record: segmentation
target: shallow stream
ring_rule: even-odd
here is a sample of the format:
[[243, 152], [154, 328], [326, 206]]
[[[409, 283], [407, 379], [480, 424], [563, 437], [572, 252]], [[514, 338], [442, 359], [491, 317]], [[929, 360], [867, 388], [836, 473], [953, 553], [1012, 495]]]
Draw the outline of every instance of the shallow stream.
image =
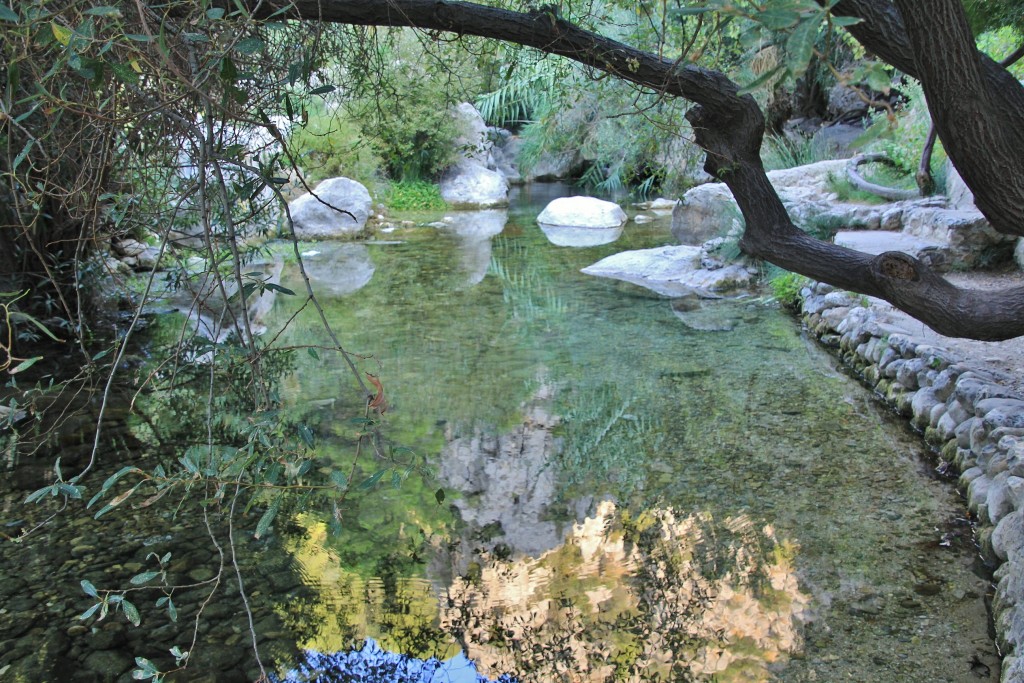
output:
[[[937, 477], [919, 441], [805, 337], [790, 315], [760, 299], [674, 303], [631, 285], [581, 275], [579, 269], [615, 252], [671, 243], [666, 219], [628, 227], [614, 243], [589, 247], [555, 246], [533, 219], [562, 186], [533, 186], [516, 197], [509, 211], [459, 215], [447, 228], [400, 228], [376, 242], [304, 245], [308, 267], [331, 322], [350, 351], [373, 356], [361, 364], [379, 376], [388, 398], [387, 436], [404, 447], [396, 462], [358, 460], [353, 478], [368, 484], [350, 499], [337, 531], [328, 514], [312, 510], [282, 521], [269, 537], [239, 543], [265, 664], [285, 679], [404, 681], [801, 681], [919, 682], [999, 680], [985, 603], [990, 584], [978, 568], [970, 527], [951, 484]], [[193, 666], [174, 680], [252, 680], [247, 626], [230, 579], [196, 622], [190, 622], [204, 593], [183, 596], [179, 623], [154, 617], [138, 629], [75, 620], [89, 604], [77, 587], [80, 577], [124, 583], [152, 553], [174, 552], [175, 572], [201, 585], [218, 557], [199, 521], [125, 509], [99, 526], [86, 517], [5, 551], [0, 561], [0, 680], [129, 680], [134, 655], [166, 660], [169, 645], [189, 641], [198, 622]], [[360, 410], [348, 376], [338, 359], [301, 353], [281, 389], [288, 411], [314, 428], [320, 454], [346, 470], [352, 466], [350, 418]], [[279, 337], [286, 344], [328, 343], [313, 311], [303, 311]], [[295, 312], [295, 298], [279, 297], [268, 326], [274, 334]], [[77, 677], [56, 678], [40, 644], [58, 650]], [[2, 519], [21, 522], [16, 494], [7, 496]], [[302, 290], [295, 266], [287, 265], [282, 285]]]

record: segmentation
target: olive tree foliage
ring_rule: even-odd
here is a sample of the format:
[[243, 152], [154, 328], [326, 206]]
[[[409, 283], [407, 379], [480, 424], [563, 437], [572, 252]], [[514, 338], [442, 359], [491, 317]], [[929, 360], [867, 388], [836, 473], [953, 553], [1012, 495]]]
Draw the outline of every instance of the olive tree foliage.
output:
[[[706, 150], [705, 170], [730, 186], [747, 224], [740, 246], [747, 252], [788, 269], [855, 292], [881, 297], [947, 335], [993, 340], [1024, 335], [1024, 289], [1018, 287], [997, 291], [976, 291], [955, 287], [918, 260], [896, 251], [872, 256], [816, 240], [796, 228], [768, 180], [758, 155], [765, 129], [764, 116], [753, 97], [721, 71], [691, 64], [687, 52], [673, 50], [645, 51], [590, 29], [600, 17], [593, 3], [562, 3], [518, 11], [478, 3], [416, 0], [314, 2], [301, 0], [284, 7], [285, 16], [352, 25], [412, 26], [446, 35], [473, 35], [511, 42], [562, 56], [663, 95], [683, 98], [695, 104], [686, 114], [698, 144]], [[1009, 235], [1024, 235], [1024, 104], [1024, 88], [1001, 66], [978, 51], [962, 0], [940, 0], [925, 13], [907, 0], [840, 0], [836, 1], [780, 0], [760, 5], [715, 0], [704, 5], [649, 3], [671, 17], [709, 15], [753, 22], [761, 32], [784, 33], [787, 56], [781, 68], [800, 76], [814, 54], [814, 39], [823, 21], [847, 32], [868, 51], [922, 84], [937, 130], [951, 161], [974, 193], [977, 206], [997, 230]], [[274, 13], [269, 7], [249, 5], [258, 17]]]

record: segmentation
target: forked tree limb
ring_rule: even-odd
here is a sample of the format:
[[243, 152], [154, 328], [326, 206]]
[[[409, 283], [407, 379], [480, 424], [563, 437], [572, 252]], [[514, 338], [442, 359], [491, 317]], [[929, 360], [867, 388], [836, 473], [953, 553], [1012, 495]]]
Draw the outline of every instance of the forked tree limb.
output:
[[[533, 47], [546, 53], [557, 54], [660, 93], [682, 97], [698, 104], [686, 116], [693, 126], [697, 143], [707, 151], [705, 170], [726, 183], [736, 199], [747, 224], [740, 246], [749, 254], [837, 287], [885, 299], [945, 335], [994, 340], [1024, 335], [1024, 287], [995, 292], [964, 290], [954, 286], [911, 257], [893, 252], [876, 257], [817, 240], [796, 228], [767, 177], [759, 153], [764, 131], [764, 116], [752, 97], [739, 94], [739, 87], [721, 72], [674, 62], [585, 30], [546, 11], [521, 13], [465, 2], [442, 0], [297, 0], [282, 10], [284, 17], [349, 24], [410, 27], [490, 38]], [[265, 1], [244, 0], [262, 17], [279, 11]], [[905, 49], [896, 56], [903, 61], [914, 59]], [[873, 4], [868, 0], [844, 0], [844, 4]]]

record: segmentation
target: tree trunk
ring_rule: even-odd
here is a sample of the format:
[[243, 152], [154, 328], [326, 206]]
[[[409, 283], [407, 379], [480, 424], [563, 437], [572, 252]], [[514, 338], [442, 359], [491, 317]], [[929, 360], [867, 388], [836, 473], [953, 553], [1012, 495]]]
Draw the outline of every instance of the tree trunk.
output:
[[1024, 235], [1024, 87], [1002, 66], [978, 51], [961, 0], [934, 0], [925, 7], [909, 0], [841, 0], [834, 9], [836, 14], [859, 17], [864, 20], [848, 29], [868, 50], [887, 62], [921, 81], [935, 128], [951, 161], [975, 196], [975, 203], [996, 230], [1009, 235]]

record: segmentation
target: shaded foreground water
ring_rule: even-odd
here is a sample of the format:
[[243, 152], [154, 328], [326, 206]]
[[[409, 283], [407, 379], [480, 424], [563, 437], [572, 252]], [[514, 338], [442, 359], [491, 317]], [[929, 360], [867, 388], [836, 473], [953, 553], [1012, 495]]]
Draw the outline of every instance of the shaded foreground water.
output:
[[[258, 510], [234, 530], [264, 662], [280, 677], [296, 680], [513, 681], [973, 681], [999, 678], [984, 605], [988, 581], [978, 574], [971, 532], [951, 485], [935, 477], [919, 443], [803, 336], [791, 317], [759, 301], [669, 302], [632, 286], [581, 276], [578, 269], [614, 252], [668, 243], [666, 224], [629, 225], [614, 244], [582, 248], [553, 245], [532, 220], [549, 197], [536, 187], [509, 211], [459, 216], [449, 227], [400, 229], [385, 243], [308, 245], [308, 269], [347, 348], [374, 356], [363, 364], [383, 381], [388, 399], [387, 436], [405, 447], [392, 462], [363, 455], [353, 463], [353, 418], [361, 407], [338, 360], [301, 353], [281, 386], [289, 412], [312, 427], [320, 455], [364, 485], [348, 498], [338, 517], [312, 508], [282, 521], [268, 538], [252, 539]], [[198, 629], [191, 667], [176, 680], [247, 680], [256, 673], [233, 571], [226, 572], [200, 518], [172, 518], [169, 510], [115, 510], [104, 525], [81, 519], [4, 551], [0, 568], [0, 680], [129, 680], [133, 656], [146, 656], [166, 668], [170, 646], [192, 649], [193, 627]], [[168, 551], [171, 575], [193, 586], [177, 593], [179, 620], [147, 611], [138, 630], [119, 617], [98, 624], [74, 619], [90, 604], [77, 585], [81, 577], [114, 588]], [[285, 344], [327, 343], [315, 316], [304, 311], [280, 336]], [[280, 296], [269, 325], [272, 334], [293, 314], [296, 302]], [[7, 497], [2, 519], [24, 525], [26, 513]], [[286, 267], [283, 285], [300, 290], [294, 267]], [[213, 518], [214, 536], [227, 533]]]

